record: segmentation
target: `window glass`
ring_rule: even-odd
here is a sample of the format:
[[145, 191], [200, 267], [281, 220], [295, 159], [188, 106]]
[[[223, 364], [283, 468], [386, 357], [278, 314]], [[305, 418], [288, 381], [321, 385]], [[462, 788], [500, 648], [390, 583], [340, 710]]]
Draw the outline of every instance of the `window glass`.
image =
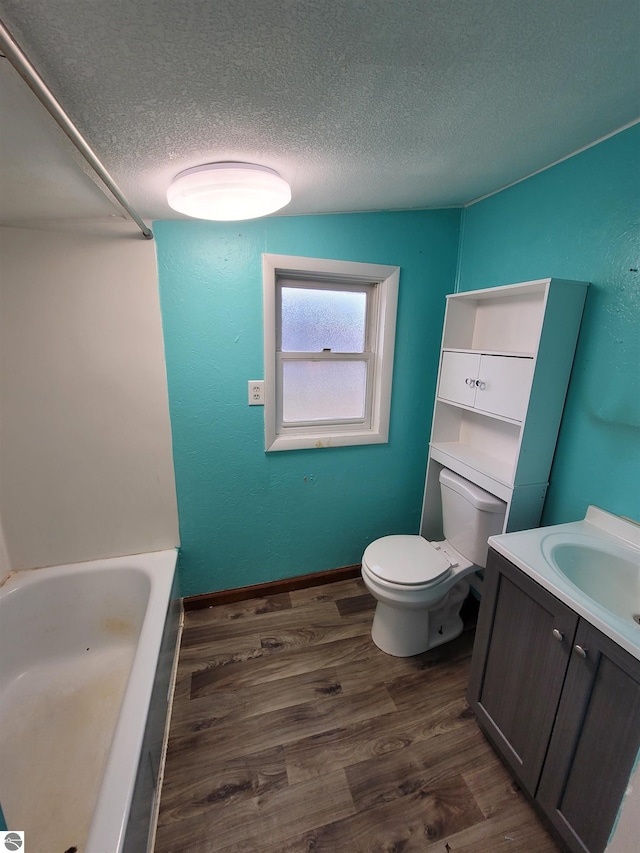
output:
[[283, 286], [281, 290], [282, 306], [281, 329], [281, 352], [320, 352], [328, 349], [333, 352], [346, 353], [363, 352], [365, 347], [367, 300], [367, 293], [343, 290]]
[[287, 423], [305, 421], [326, 420], [364, 419], [365, 413], [367, 367], [365, 362], [356, 360], [342, 361], [283, 361], [283, 421]]

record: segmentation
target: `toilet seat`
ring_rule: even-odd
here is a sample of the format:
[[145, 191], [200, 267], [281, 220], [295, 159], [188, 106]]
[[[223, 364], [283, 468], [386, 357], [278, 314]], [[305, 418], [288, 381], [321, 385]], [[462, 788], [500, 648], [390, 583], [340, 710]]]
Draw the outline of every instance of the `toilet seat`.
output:
[[418, 535], [391, 535], [379, 539], [370, 544], [365, 551], [362, 560], [369, 572], [383, 582], [408, 588], [423, 588], [432, 586], [446, 579], [452, 573], [452, 564], [443, 553], [422, 537]]

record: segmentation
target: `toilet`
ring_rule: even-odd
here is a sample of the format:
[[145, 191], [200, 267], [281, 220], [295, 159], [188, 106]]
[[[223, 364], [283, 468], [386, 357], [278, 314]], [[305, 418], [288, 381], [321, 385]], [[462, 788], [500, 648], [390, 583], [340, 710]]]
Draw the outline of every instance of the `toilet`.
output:
[[367, 547], [362, 558], [362, 577], [366, 587], [378, 602], [372, 627], [372, 638], [377, 647], [392, 656], [405, 657], [418, 654], [455, 638], [463, 631], [459, 610], [470, 589], [464, 577], [486, 565], [489, 536], [502, 532], [507, 505], [501, 500], [450, 470], [443, 468], [439, 476], [442, 504], [444, 541], [431, 543], [419, 535], [389, 535], [376, 540]]

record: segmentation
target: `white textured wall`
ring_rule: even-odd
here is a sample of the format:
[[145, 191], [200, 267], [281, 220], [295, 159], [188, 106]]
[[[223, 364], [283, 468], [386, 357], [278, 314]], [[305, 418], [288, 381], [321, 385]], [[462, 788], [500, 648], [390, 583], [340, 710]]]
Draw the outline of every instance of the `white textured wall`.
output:
[[90, 233], [66, 233], [0, 227], [0, 511], [10, 569], [20, 569], [163, 549], [179, 543], [166, 379], [154, 243], [140, 238], [138, 230], [120, 225]]

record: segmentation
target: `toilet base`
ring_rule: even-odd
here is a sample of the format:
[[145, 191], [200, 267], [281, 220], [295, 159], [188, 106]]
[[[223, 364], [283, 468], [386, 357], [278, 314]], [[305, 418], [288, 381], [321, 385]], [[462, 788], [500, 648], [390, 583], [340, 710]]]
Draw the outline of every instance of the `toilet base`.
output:
[[393, 656], [406, 657], [419, 654], [453, 639], [462, 633], [463, 623], [459, 614], [461, 606], [469, 591], [469, 585], [465, 580], [461, 580], [450, 589], [443, 598], [423, 609], [411, 609], [393, 606], [378, 600], [372, 627], [372, 639], [376, 646], [382, 651]]

